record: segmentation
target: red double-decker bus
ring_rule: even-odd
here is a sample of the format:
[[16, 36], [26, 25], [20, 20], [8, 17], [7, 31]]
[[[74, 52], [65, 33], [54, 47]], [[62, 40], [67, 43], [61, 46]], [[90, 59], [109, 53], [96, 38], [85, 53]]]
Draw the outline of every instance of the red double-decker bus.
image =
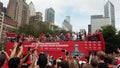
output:
[[[79, 40], [73, 41], [66, 41], [52, 42], [41, 42], [38, 48], [38, 53], [41, 52], [43, 52], [47, 54], [48, 52], [49, 56], [53, 56], [54, 58], [55, 59], [61, 56], [64, 57], [65, 55], [65, 53], [61, 51], [64, 51], [62, 50], [69, 52], [69, 55], [73, 56], [72, 57], [76, 55], [77, 55], [81, 56], [79, 57], [88, 56], [90, 52], [96, 52], [100, 50], [105, 50], [105, 44], [103, 36], [101, 32], [99, 32], [95, 33], [95, 34], [91, 36], [87, 36], [87, 39], [84, 41], [77, 41]], [[32, 41], [28, 42], [23, 42], [24, 53], [27, 53], [28, 52], [28, 48], [33, 48], [35, 47], [37, 42], [35, 41]], [[8, 53], [9, 55], [10, 53], [10, 49], [13, 49], [14, 45], [14, 42], [11, 42], [7, 41], [6, 44], [6, 50]], [[98, 39], [96, 40], [90, 40], [93, 38], [95, 37]], [[7, 35], [10, 36], [12, 35]]]

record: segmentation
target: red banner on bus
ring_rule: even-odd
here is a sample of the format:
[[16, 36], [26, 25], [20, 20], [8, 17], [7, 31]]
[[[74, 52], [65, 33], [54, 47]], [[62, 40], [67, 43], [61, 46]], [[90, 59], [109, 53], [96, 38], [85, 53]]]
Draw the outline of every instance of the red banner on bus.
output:
[[[106, 49], [104, 48], [104, 44], [100, 41], [65, 41], [63, 42], [44, 42], [40, 43], [39, 47], [38, 48], [38, 53], [42, 52], [47, 53], [51, 56], [55, 56], [53, 57], [56, 58], [60, 56], [64, 56], [65, 54], [60, 50], [65, 50], [69, 52], [71, 55], [72, 56], [76, 55], [72, 53], [74, 53], [78, 54], [78, 52], [81, 57], [84, 56], [88, 56], [89, 52], [93, 52], [101, 50], [102, 50]], [[24, 53], [27, 53], [28, 52], [28, 48], [34, 48], [36, 46], [36, 42], [24, 42], [23, 45], [24, 49]], [[6, 45], [6, 50], [8, 53], [9, 55], [10, 53], [10, 49], [13, 49], [14, 47], [14, 43], [12, 42], [8, 42]]]

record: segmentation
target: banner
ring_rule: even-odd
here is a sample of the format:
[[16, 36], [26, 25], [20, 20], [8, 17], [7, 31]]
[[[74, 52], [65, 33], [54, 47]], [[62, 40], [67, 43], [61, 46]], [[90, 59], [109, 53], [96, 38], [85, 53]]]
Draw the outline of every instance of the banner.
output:
[[[64, 57], [65, 55], [66, 54], [61, 51], [64, 50], [65, 50], [73, 55], [76, 55], [71, 53], [79, 53], [81, 57], [84, 56], [88, 56], [89, 52], [93, 52], [101, 50], [104, 50], [105, 44], [102, 43], [104, 42], [98, 41], [65, 41], [63, 42], [44, 42], [40, 43], [40, 44], [37, 51], [38, 51], [38, 53], [42, 52], [47, 53], [51, 56], [55, 56], [53, 57], [56, 58], [60, 56], [63, 56]], [[24, 53], [27, 54], [28, 52], [28, 48], [34, 48], [36, 46], [36, 42], [25, 42], [23, 43]], [[14, 48], [14, 43], [12, 42], [7, 42], [6, 45], [6, 50], [8, 53], [9, 54], [10, 54], [10, 50]]]

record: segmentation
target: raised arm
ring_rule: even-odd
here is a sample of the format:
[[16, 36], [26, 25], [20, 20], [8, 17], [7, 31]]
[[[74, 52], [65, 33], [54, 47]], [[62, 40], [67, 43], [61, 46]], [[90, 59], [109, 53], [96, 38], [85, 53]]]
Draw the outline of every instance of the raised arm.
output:
[[37, 58], [38, 58], [37, 51], [35, 49], [33, 59], [30, 66], [27, 68], [34, 68], [35, 63]]
[[90, 54], [89, 59], [89, 64], [91, 64], [91, 61], [93, 57], [93, 54]]
[[11, 53], [10, 58], [12, 58], [16, 56], [16, 52], [18, 43], [16, 41], [14, 44], [14, 48]]
[[32, 51], [29, 51], [26, 56], [21, 59], [20, 64], [23, 65], [21, 64], [25, 62], [24, 61], [28, 58]]
[[23, 51], [23, 46], [21, 46], [23, 45], [19, 46], [19, 50], [20, 49], [17, 55], [17, 57], [20, 57], [22, 55]]
[[37, 58], [38, 58], [37, 50], [39, 45], [40, 45], [40, 42], [39, 42], [35, 45], [37, 46], [33, 49], [35, 49], [33, 59], [31, 65], [30, 64], [29, 68], [34, 68], [35, 63]]

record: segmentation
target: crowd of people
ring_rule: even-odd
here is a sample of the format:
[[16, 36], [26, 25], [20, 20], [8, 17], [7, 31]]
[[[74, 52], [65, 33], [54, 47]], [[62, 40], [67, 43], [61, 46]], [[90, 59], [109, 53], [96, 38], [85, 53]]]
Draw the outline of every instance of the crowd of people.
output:
[[32, 41], [48, 42], [53, 42], [68, 41], [100, 41], [100, 35], [99, 37], [100, 32], [95, 32], [92, 36], [89, 32], [88, 35], [86, 35], [81, 32], [77, 33], [74, 32], [70, 33], [72, 32], [67, 32], [66, 34], [61, 32], [60, 34], [57, 34], [53, 36], [51, 34], [47, 33], [46, 34], [42, 33], [40, 35], [38, 38], [35, 38], [35, 37], [31, 35], [27, 35], [23, 34], [19, 35], [15, 33], [9, 33], [11, 32], [7, 33], [7, 37], [10, 42], [13, 42], [18, 41], [16, 42], [21, 41], [27, 42]]
[[[114, 58], [115, 61], [116, 57], [118, 61], [120, 59], [119, 57], [120, 57], [117, 53], [117, 56], [110, 55], [106, 55], [103, 51], [99, 51], [95, 56], [92, 52], [86, 59], [85, 56], [83, 61], [79, 55], [75, 55], [74, 57], [71, 57], [68, 52], [65, 52], [65, 58], [59, 57], [57, 58], [59, 59], [54, 59], [49, 54], [47, 55], [43, 52], [38, 53], [37, 51], [38, 47], [40, 44], [40, 42], [53, 42], [70, 41], [100, 41], [100, 33], [102, 32], [97, 31], [99, 32], [95, 32], [92, 36], [89, 32], [87, 36], [80, 32], [79, 33], [71, 32], [73, 33], [67, 32], [66, 34], [62, 33], [58, 34], [54, 36], [48, 33], [46, 34], [41, 33], [39, 37], [37, 38], [31, 35], [28, 35], [28, 36], [24, 34], [19, 35], [15, 33], [6, 33], [7, 35], [7, 41], [12, 42], [14, 43], [14, 47], [13, 50], [10, 50], [11, 52], [9, 56], [6, 51], [0, 51], [0, 68], [116, 68], [114, 67], [120, 64], [120, 61], [119, 61], [114, 62], [114, 66], [113, 63], [112, 64]], [[28, 53], [26, 54], [24, 54], [23, 45], [22, 47], [23, 42], [30, 42], [33, 41], [38, 42], [35, 47], [34, 49], [28, 49]]]
[[[11, 50], [11, 54], [9, 55], [4, 51], [0, 51], [0, 68], [119, 68], [120, 66], [120, 50], [118, 47], [118, 53], [108, 54], [104, 54], [106, 53], [102, 51], [98, 51], [97, 54], [91, 53], [88, 58], [84, 58], [84, 60], [80, 57], [77, 55], [73, 56], [75, 57], [69, 58], [72, 57], [68, 54], [65, 54], [65, 58], [52, 59], [49, 55], [50, 54], [46, 55], [46, 54], [42, 52], [38, 53], [37, 50], [40, 43], [40, 42], [37, 43], [34, 49], [29, 49], [27, 54], [22, 54], [24, 53], [23, 51], [23, 47], [22, 45], [18, 45], [20, 44], [16, 42], [15, 41], [13, 50]], [[67, 53], [66, 51], [65, 53]]]

